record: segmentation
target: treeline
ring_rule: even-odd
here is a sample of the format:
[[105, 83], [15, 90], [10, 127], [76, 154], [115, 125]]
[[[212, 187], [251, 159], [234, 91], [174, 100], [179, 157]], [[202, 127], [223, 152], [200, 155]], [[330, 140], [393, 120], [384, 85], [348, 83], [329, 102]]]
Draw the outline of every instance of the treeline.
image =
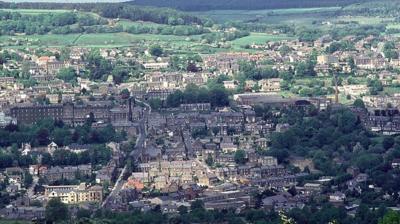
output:
[[126, 32], [134, 34], [150, 34], [171, 35], [182, 36], [197, 35], [207, 33], [211, 32], [207, 29], [201, 26], [190, 26], [186, 25], [170, 26], [161, 26], [142, 24], [136, 24], [130, 26], [125, 29]]
[[124, 4], [103, 4], [97, 5], [95, 11], [99, 13], [102, 16], [108, 18], [119, 18], [128, 19], [134, 21], [149, 21], [160, 24], [177, 25], [203, 24], [203, 21], [199, 18], [195, 16], [170, 9], [150, 8], [137, 7], [135, 6]]
[[0, 2], [0, 8], [25, 9], [56, 9], [75, 10], [98, 13], [101, 16], [108, 18], [115, 19], [119, 18], [124, 19], [128, 19], [134, 21], [146, 21], [160, 24], [177, 25], [186, 25], [197, 24], [202, 25], [206, 23], [210, 24], [210, 21], [206, 19], [202, 19], [198, 17], [172, 9], [162, 8], [158, 8], [135, 6], [130, 4], [118, 3], [74, 3], [76, 4], [68, 3], [31, 3], [27, 2], [23, 3], [12, 3]]
[[[53, 156], [47, 153], [42, 154], [42, 163], [49, 165], [75, 165], [91, 163], [94, 164], [104, 164], [108, 162], [111, 156], [110, 150], [103, 145], [111, 141], [118, 142], [126, 139], [126, 133], [120, 132], [116, 132], [114, 128], [110, 125], [100, 128], [92, 128], [92, 124], [93, 120], [89, 118], [83, 126], [72, 128], [65, 125], [62, 121], [43, 120], [35, 124], [27, 126], [10, 124], [5, 127], [0, 129], [0, 148], [0, 160], [0, 168], [11, 167], [15, 162], [20, 166], [26, 166], [37, 163], [37, 156], [28, 155], [24, 157], [18, 149], [23, 143], [30, 143], [32, 147], [47, 146], [50, 142], [54, 142], [59, 146], [66, 146], [74, 143], [82, 145], [88, 144], [93, 146], [86, 151], [78, 155], [69, 151], [61, 150], [56, 151]], [[8, 147], [11, 149], [6, 149]]]
[[[283, 223], [282, 213], [273, 210], [269, 211], [258, 207], [255, 209], [245, 208], [238, 212], [232, 209], [214, 210], [207, 210], [202, 201], [197, 200], [192, 202], [190, 207], [178, 206], [178, 214], [172, 214], [162, 213], [161, 208], [159, 205], [148, 211], [144, 212], [137, 210], [125, 212], [114, 212], [107, 210], [98, 210], [92, 215], [90, 211], [85, 209], [79, 209], [76, 216], [76, 223], [101, 224], [128, 224], [132, 223], [141, 224], [155, 223], [153, 224], [176, 223], [227, 223], [234, 224], [257, 223]], [[388, 224], [397, 223], [400, 218], [400, 213], [386, 208], [385, 206], [375, 206], [374, 210], [362, 204], [356, 210], [355, 215], [349, 215], [344, 206], [334, 206], [321, 199], [317, 198], [309, 202], [310, 206], [305, 206], [301, 209], [295, 208], [287, 212], [283, 213], [291, 223], [308, 224], [336, 223], [349, 224]], [[53, 198], [46, 208], [46, 220], [57, 223], [69, 219], [68, 208], [60, 202], [55, 203]], [[258, 201], [263, 197], [276, 195], [272, 190], [266, 190], [256, 195]], [[371, 194], [369, 191], [365, 194]], [[296, 194], [296, 192], [291, 193]]]
[[236, 31], [228, 32], [215, 32], [209, 33], [202, 35], [201, 39], [208, 43], [213, 43], [221, 41], [230, 41], [247, 36], [251, 33], [248, 32], [246, 31], [234, 30]]
[[166, 107], [178, 107], [182, 104], [206, 103], [210, 103], [212, 107], [220, 107], [229, 106], [229, 94], [224, 87], [220, 85], [216, 85], [210, 88], [200, 87], [193, 85], [188, 85], [183, 92], [178, 90], [168, 96], [166, 102]]
[[249, 0], [245, 1], [241, 0], [193, 0], [189, 1], [185, 0], [167, 0], [169, 1], [161, 0], [136, 0], [130, 2], [131, 4], [138, 5], [175, 8], [180, 10], [191, 11], [225, 10], [253, 10], [268, 9], [291, 8], [299, 8], [322, 7], [343, 6], [366, 1], [360, 0], [271, 0], [267, 1], [263, 0]]
[[34, 146], [46, 146], [52, 141], [56, 143], [57, 145], [62, 146], [68, 145], [73, 143], [84, 144], [100, 144], [112, 141], [121, 141], [125, 136], [121, 133], [117, 133], [111, 125], [106, 126], [103, 128], [92, 128], [89, 118], [85, 125], [77, 127], [72, 129], [60, 121], [47, 120], [43, 120], [35, 124], [27, 126], [10, 124], [5, 127], [0, 129], [0, 147], [6, 147], [14, 145], [20, 146], [23, 143], [30, 143]]

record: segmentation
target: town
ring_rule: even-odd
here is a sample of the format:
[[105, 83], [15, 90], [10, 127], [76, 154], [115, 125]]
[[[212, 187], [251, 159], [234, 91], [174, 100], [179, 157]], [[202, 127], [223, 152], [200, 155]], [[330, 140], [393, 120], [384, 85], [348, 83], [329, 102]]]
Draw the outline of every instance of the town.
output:
[[[400, 79], [399, 38], [391, 35], [347, 35], [339, 39], [327, 34], [311, 41], [295, 38], [252, 43], [239, 50], [228, 50], [182, 56], [160, 43], [119, 47], [48, 46], [39, 48], [26, 45], [18, 48], [2, 46], [0, 54], [0, 217], [6, 220], [22, 220], [41, 223], [45, 220], [56, 222], [61, 220], [49, 212], [53, 206], [65, 207], [70, 218], [92, 218], [101, 211], [110, 211], [122, 214], [129, 211], [154, 212], [171, 217], [184, 214], [198, 206], [207, 211], [231, 211], [235, 214], [255, 215], [251, 211], [261, 211], [284, 223], [301, 223], [301, 215], [294, 212], [311, 213], [313, 209], [337, 214], [324, 223], [347, 223], [337, 219], [349, 217], [357, 219], [363, 214], [382, 217], [387, 209], [400, 210], [399, 194], [400, 144]], [[213, 223], [202, 220], [196, 223]]]

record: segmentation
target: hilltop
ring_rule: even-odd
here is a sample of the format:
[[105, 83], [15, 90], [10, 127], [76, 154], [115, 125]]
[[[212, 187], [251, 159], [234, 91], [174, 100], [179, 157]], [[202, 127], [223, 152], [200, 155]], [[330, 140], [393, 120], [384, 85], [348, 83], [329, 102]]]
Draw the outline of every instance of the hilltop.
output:
[[291, 0], [273, 0], [269, 1], [261, 0], [248, 0], [244, 1], [240, 0], [221, 0], [217, 1], [211, 0], [193, 0], [189, 1], [185, 0], [134, 0], [130, 2], [131, 4], [161, 7], [167, 7], [174, 8], [186, 11], [197, 11], [220, 10], [253, 10], [268, 9], [291, 8], [301, 8], [320, 7], [345, 6], [357, 3], [367, 2], [366, 1], [360, 0]]

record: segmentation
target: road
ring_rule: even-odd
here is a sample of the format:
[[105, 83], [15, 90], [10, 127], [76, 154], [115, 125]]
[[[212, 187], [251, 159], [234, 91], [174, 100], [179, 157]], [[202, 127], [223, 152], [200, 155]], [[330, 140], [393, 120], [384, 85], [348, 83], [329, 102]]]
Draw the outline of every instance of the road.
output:
[[29, 198], [33, 198], [34, 194], [35, 196], [34, 191], [34, 189], [37, 184], [38, 184], [39, 178], [39, 177], [35, 175], [34, 177], [33, 175], [33, 181], [31, 185], [27, 190], [28, 199]]
[[[129, 156], [132, 160], [132, 162], [137, 163], [140, 157], [144, 150], [144, 145], [147, 135], [146, 124], [148, 120], [148, 118], [151, 113], [151, 109], [150, 105], [144, 102], [137, 100], [135, 100], [145, 105], [145, 109], [143, 115], [143, 116], [139, 122], [139, 134], [137, 139], [136, 140], [134, 149], [129, 155]], [[106, 208], [107, 205], [114, 199], [116, 195], [118, 195], [121, 190], [124, 183], [124, 181], [123, 177], [128, 174], [126, 172], [129, 170], [126, 164], [120, 174], [112, 190], [108, 196], [103, 202], [101, 206], [102, 208]]]

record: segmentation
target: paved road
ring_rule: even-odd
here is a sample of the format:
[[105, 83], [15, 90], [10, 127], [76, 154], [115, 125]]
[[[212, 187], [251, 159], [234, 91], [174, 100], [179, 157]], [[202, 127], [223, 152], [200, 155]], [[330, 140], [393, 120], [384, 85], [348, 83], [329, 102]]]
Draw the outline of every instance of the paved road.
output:
[[[135, 148], [129, 155], [129, 156], [132, 160], [132, 162], [137, 162], [144, 150], [144, 145], [147, 135], [146, 124], [149, 116], [151, 112], [151, 108], [148, 104], [138, 100], [136, 101], [143, 103], [145, 106], [145, 110], [142, 118], [139, 122], [139, 134], [137, 140], [136, 138]], [[102, 206], [103, 208], [107, 206], [111, 200], [117, 196], [122, 188], [124, 182], [123, 177], [127, 174], [125, 173], [129, 170], [126, 163], [123, 169], [116, 182], [111, 192], [105, 200], [103, 201]]]

